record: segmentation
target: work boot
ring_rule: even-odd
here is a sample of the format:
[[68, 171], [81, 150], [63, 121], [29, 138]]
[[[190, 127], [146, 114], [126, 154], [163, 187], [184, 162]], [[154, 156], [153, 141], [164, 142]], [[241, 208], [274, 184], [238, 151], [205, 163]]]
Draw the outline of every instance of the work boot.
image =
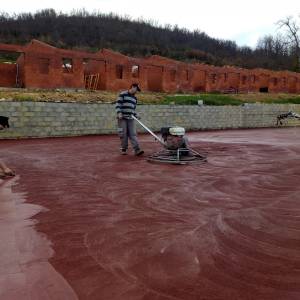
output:
[[127, 155], [127, 149], [121, 149], [120, 153], [123, 155]]
[[145, 154], [144, 153], [144, 151], [140, 149], [136, 149], [138, 150], [135, 150], [135, 155], [138, 156]]

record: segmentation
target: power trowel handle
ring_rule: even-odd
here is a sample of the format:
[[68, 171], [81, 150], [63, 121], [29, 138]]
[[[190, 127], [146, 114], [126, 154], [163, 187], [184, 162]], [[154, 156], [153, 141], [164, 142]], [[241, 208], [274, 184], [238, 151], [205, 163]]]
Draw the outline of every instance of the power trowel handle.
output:
[[136, 116], [132, 115], [132, 118], [136, 121], [146, 130], [158, 141], [164, 146], [165, 146], [165, 144], [163, 140], [154, 133], [145, 125], [139, 120]]

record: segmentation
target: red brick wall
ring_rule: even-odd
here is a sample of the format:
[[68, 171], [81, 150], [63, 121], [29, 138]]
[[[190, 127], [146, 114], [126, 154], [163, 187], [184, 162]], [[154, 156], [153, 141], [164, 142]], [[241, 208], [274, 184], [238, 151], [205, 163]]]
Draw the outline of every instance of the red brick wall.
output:
[[67, 72], [63, 65], [63, 56], [53, 55], [26, 53], [25, 58], [25, 65], [24, 69], [25, 75], [24, 81], [25, 87], [30, 88], [44, 88], [48, 89], [55, 88], [84, 88], [84, 67], [82, 59], [78, 58], [75, 58], [71, 56], [67, 58], [72, 60], [72, 68]]
[[16, 85], [16, 74], [17, 67], [16, 69], [16, 64], [12, 64], [0, 63], [0, 87], [15, 87]]
[[25, 81], [24, 63], [24, 54], [21, 54], [17, 61], [18, 69], [18, 87], [25, 87], [24, 83]]
[[[97, 89], [119, 91], [127, 88], [134, 82], [139, 83], [143, 90], [166, 92], [217, 91], [224, 91], [233, 88], [241, 92], [257, 92], [262, 88], [268, 88], [269, 92], [281, 92], [300, 93], [300, 74], [286, 71], [278, 72], [262, 69], [248, 70], [229, 66], [219, 67], [202, 64], [189, 64], [154, 55], [148, 58], [132, 58], [110, 50], [104, 49], [96, 53], [82, 52], [56, 48], [41, 42], [34, 40], [25, 46], [21, 46], [0, 44], [0, 50], [13, 51], [20, 51], [20, 57], [17, 62], [19, 67], [19, 86], [30, 88], [85, 88], [84, 75], [99, 74]], [[0, 86], [14, 87], [16, 80], [16, 65], [0, 64]], [[67, 58], [73, 68], [63, 68], [63, 62]], [[138, 67], [138, 73], [132, 71]]]
[[192, 84], [192, 90], [195, 92], [202, 92], [206, 90], [206, 74], [205, 70], [195, 69], [193, 72], [193, 76], [191, 84]]

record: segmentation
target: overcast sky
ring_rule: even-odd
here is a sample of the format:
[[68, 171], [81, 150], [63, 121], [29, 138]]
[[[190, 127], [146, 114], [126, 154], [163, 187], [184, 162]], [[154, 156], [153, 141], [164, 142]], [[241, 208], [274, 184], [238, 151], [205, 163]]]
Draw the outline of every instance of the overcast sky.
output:
[[300, 12], [300, 0], [275, 0], [271, 1], [261, 0], [250, 0], [246, 1], [240, 0], [207, 0], [203, 1], [199, 0], [140, 0], [65, 0], [28, 0], [24, 1], [10, 0], [6, 1], [2, 0], [0, 11], [9, 13], [32, 12], [47, 8], [53, 8], [58, 11], [69, 12], [73, 9], [77, 9], [84, 8], [88, 11], [99, 11], [105, 13], [112, 12], [121, 15], [127, 15], [133, 18], [141, 18], [155, 20], [161, 25], [168, 24], [174, 25], [176, 24], [191, 30], [198, 29], [205, 32], [212, 37], [234, 40], [239, 45], [255, 46], [258, 39], [268, 33], [275, 34], [276, 30], [275, 22], [281, 19], [290, 16], [299, 16]]

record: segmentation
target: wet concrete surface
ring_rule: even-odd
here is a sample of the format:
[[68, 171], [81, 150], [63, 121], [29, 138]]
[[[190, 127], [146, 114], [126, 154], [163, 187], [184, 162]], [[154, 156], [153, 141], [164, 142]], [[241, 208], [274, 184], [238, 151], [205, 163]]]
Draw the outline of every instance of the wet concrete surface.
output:
[[[181, 166], [153, 164], [132, 155], [122, 156], [118, 154], [119, 140], [113, 136], [108, 136], [11, 141], [0, 141], [0, 157], [16, 170], [18, 176], [11, 185], [11, 195], [24, 199], [32, 212], [19, 216], [19, 226], [31, 231], [20, 236], [31, 256], [30, 263], [21, 264], [22, 270], [8, 269], [5, 256], [0, 256], [0, 299], [23, 299], [12, 294], [26, 285], [26, 299], [98, 299], [109, 300], [226, 299], [289, 300], [300, 299], [300, 128], [241, 130], [192, 133], [188, 135], [193, 148], [208, 155], [208, 163], [199, 165]], [[0, 182], [0, 230], [1, 242], [10, 238], [5, 232], [7, 224], [17, 224], [4, 218], [3, 205], [9, 201], [3, 194], [9, 182]], [[149, 154], [161, 148], [149, 135], [141, 135], [140, 140], [145, 152]], [[47, 264], [46, 268], [27, 272], [33, 261]], [[12, 243], [12, 249], [20, 249], [12, 255], [18, 261], [25, 249]], [[28, 246], [36, 239], [42, 241], [35, 252]], [[11, 273], [8, 290], [6, 276]], [[16, 211], [22, 203], [15, 201]], [[13, 298], [4, 298], [9, 291]], [[50, 268], [52, 276], [46, 276]], [[35, 278], [35, 284], [28, 285]]]

